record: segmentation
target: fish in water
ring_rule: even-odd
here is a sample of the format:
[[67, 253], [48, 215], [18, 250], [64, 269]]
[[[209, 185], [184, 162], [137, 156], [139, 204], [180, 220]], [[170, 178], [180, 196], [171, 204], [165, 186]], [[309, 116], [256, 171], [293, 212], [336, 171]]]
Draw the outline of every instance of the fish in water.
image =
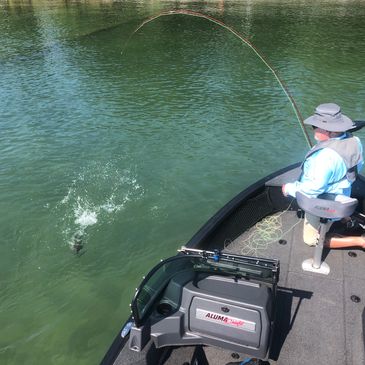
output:
[[77, 232], [73, 235], [71, 242], [70, 243], [70, 247], [72, 251], [76, 254], [77, 254], [82, 250], [84, 246], [83, 241], [83, 237], [81, 233]]

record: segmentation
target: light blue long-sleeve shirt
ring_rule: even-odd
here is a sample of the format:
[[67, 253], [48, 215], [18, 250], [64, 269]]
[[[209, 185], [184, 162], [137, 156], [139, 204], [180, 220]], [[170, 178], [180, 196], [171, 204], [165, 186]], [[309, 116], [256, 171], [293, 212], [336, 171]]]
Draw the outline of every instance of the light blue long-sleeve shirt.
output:
[[[303, 169], [303, 173], [300, 180], [293, 183], [286, 184], [284, 188], [286, 194], [295, 197], [296, 192], [299, 191], [311, 197], [316, 197], [323, 193], [344, 194], [342, 195], [350, 196], [351, 192], [351, 181], [342, 178], [346, 175], [347, 169], [344, 161], [338, 153], [329, 148], [323, 148], [314, 153], [304, 162]], [[363, 149], [360, 140], [356, 137], [355, 137], [358, 141], [362, 155]], [[363, 160], [358, 165], [358, 172], [363, 166]], [[342, 139], [346, 137], [346, 133], [341, 136], [333, 139]]]

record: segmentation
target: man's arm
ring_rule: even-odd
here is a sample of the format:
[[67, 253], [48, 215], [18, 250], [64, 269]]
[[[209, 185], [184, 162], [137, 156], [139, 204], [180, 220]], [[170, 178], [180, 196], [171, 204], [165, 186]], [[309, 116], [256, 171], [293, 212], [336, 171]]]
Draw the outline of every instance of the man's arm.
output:
[[300, 180], [293, 183], [285, 184], [282, 188], [284, 195], [289, 195], [295, 197], [296, 192], [300, 191], [305, 194], [312, 197], [316, 197], [321, 194], [327, 192], [330, 184], [340, 180], [345, 176], [347, 169], [342, 159], [335, 151], [328, 149], [323, 149], [310, 156], [305, 162], [303, 168], [303, 174]]

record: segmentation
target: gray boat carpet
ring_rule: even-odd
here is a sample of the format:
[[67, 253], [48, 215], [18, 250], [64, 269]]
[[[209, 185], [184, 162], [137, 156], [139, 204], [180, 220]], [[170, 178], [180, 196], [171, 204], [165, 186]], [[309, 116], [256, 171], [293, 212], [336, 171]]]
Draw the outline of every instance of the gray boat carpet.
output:
[[[296, 216], [296, 212], [285, 212], [281, 218], [282, 232], [286, 233], [281, 239], [281, 245], [278, 239], [266, 248], [257, 250], [257, 255], [280, 259], [281, 268], [278, 295], [277, 326], [274, 336], [269, 364], [292, 365], [321, 364], [325, 365], [332, 364], [361, 365], [365, 364], [363, 324], [362, 318], [364, 309], [365, 295], [365, 254], [362, 249], [350, 250], [345, 249], [325, 250], [323, 255], [331, 270], [328, 276], [303, 271], [301, 267], [302, 260], [313, 257], [314, 248], [308, 247], [302, 240], [302, 220]], [[254, 227], [229, 245], [226, 250], [242, 253], [242, 247], [249, 236], [258, 228]], [[360, 298], [358, 304], [350, 299], [354, 295]]]

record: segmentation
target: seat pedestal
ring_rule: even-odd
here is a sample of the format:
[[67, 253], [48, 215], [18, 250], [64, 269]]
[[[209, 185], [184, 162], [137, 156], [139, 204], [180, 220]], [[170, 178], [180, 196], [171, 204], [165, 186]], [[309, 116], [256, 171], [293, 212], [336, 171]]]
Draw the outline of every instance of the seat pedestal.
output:
[[358, 201], [355, 199], [344, 195], [336, 194], [322, 194], [320, 198], [311, 198], [298, 191], [296, 194], [297, 203], [300, 208], [309, 213], [320, 218], [319, 235], [318, 243], [315, 250], [313, 259], [307, 259], [302, 264], [302, 270], [328, 275], [330, 271], [330, 267], [326, 263], [322, 262], [322, 256], [325, 238], [328, 228], [327, 224], [329, 219], [340, 219], [344, 217], [351, 216], [355, 210]]
[[330, 271], [330, 268], [328, 264], [324, 262], [322, 262], [319, 268], [315, 268], [314, 265], [314, 259], [312, 258], [311, 258], [304, 260], [302, 263], [302, 269], [305, 271], [317, 273], [321, 274], [328, 275]]
[[326, 275], [328, 275], [330, 271], [330, 268], [328, 264], [322, 261], [322, 256], [326, 234], [328, 230], [327, 226], [328, 222], [328, 219], [320, 218], [320, 224], [319, 233], [320, 233], [317, 245], [315, 248], [314, 257], [309, 259], [304, 260], [302, 263], [302, 268], [304, 271], [308, 271]]

